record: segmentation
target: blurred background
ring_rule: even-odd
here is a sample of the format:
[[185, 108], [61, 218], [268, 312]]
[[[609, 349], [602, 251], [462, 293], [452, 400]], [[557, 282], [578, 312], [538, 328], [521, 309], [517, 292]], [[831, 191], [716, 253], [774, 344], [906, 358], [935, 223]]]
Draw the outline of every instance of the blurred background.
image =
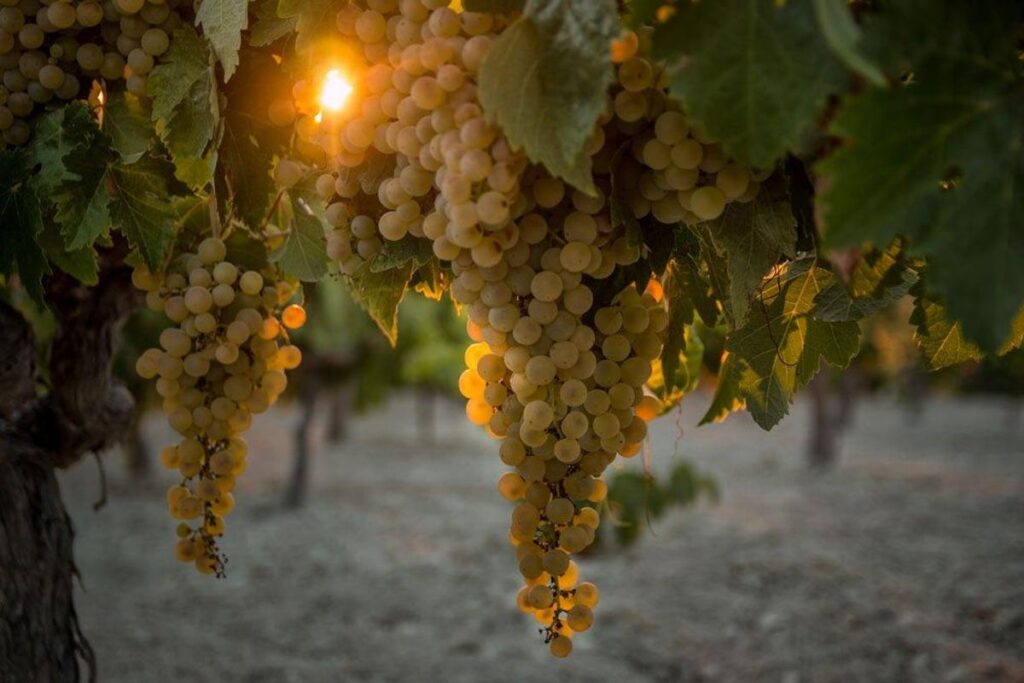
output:
[[[495, 443], [466, 421], [457, 388], [465, 341], [464, 324], [450, 307], [409, 295], [401, 308], [399, 346], [393, 350], [340, 286], [318, 286], [301, 339], [305, 365], [291, 377], [288, 399], [254, 421], [249, 469], [240, 480], [223, 547], [229, 559], [226, 580], [200, 576], [173, 559], [174, 526], [162, 500], [174, 477], [161, 469], [158, 453], [172, 438], [155, 401], [131, 372], [135, 359], [158, 336], [159, 322], [142, 313], [128, 325], [121, 372], [144, 407], [132, 442], [102, 458], [106, 484], [92, 462], [63, 474], [62, 489], [75, 525], [81, 623], [97, 654], [101, 681], [279, 682], [360, 681], [727, 681], [1024, 681], [1024, 352], [931, 375], [921, 368], [905, 310], [874, 321], [860, 358], [845, 373], [822, 373], [776, 430], [765, 434], [742, 412], [719, 424], [695, 428], [713, 393], [710, 377], [673, 412], [654, 422], [644, 454], [609, 469], [610, 496], [598, 542], [581, 560], [581, 576], [602, 589], [594, 628], [578, 637], [570, 660], [552, 660], [533, 620], [514, 607], [520, 577], [506, 536], [510, 506], [494, 489], [502, 468]], [[701, 330], [711, 368], [722, 354], [713, 330]]]

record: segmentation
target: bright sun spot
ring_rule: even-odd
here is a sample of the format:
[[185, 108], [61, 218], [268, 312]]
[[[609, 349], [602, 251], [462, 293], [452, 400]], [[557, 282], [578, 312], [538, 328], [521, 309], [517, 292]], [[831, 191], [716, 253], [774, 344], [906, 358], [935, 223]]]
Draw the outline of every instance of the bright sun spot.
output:
[[331, 70], [326, 76], [320, 100], [322, 107], [327, 110], [336, 112], [342, 110], [347, 103], [354, 89], [350, 82], [343, 76], [339, 70]]

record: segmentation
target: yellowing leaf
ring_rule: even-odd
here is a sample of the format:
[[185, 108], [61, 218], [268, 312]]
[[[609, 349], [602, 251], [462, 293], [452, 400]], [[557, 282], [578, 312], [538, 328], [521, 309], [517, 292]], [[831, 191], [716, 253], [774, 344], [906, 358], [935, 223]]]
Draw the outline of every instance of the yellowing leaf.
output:
[[775, 176], [764, 184], [756, 198], [751, 202], [729, 204], [720, 218], [704, 226], [717, 252], [725, 257], [728, 274], [730, 309], [738, 325], [746, 319], [750, 298], [760, 290], [764, 276], [784, 258], [794, 258], [797, 236], [796, 223], [785, 182], [781, 177]]
[[745, 402], [740, 390], [740, 366], [734, 354], [726, 354], [719, 369], [716, 388], [711, 404], [706, 412], [699, 425], [723, 422], [731, 413], [745, 408]]
[[753, 304], [746, 323], [728, 336], [726, 349], [736, 355], [740, 368], [739, 392], [754, 420], [764, 429], [770, 429], [787, 414], [793, 395], [817, 374], [822, 360], [838, 367], [845, 367], [860, 348], [860, 329], [855, 322], [824, 322], [814, 318], [815, 298], [834, 280], [831, 272], [817, 266], [813, 257], [792, 262], [765, 286], [761, 300]]
[[396, 346], [398, 335], [398, 323], [397, 318], [398, 308], [408, 288], [408, 284], [413, 271], [413, 264], [409, 261], [405, 266], [381, 272], [374, 272], [365, 265], [350, 278], [350, 291], [352, 296], [367, 313], [392, 345]]

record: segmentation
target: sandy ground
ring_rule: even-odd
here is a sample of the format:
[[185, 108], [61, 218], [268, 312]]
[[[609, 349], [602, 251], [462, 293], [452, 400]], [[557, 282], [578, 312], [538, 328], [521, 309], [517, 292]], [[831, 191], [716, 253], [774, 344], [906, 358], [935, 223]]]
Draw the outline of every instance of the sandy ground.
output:
[[[671, 510], [631, 550], [614, 549], [585, 561], [582, 575], [603, 589], [595, 628], [577, 638], [573, 659], [554, 662], [540, 642], [535, 623], [513, 609], [518, 575], [505, 539], [507, 507], [493, 489], [501, 468], [490, 441], [463, 422], [458, 406], [441, 406], [438, 442], [425, 446], [416, 432], [412, 397], [399, 397], [387, 409], [355, 421], [350, 440], [336, 449], [318, 445], [309, 504], [299, 512], [284, 511], [278, 503], [290, 463], [290, 437], [295, 415], [285, 409], [261, 418], [253, 435], [256, 462], [240, 486], [238, 510], [228, 519], [229, 578], [219, 581], [201, 577], [172, 559], [173, 523], [165, 516], [161, 490], [170, 479], [161, 473], [144, 485], [130, 481], [115, 454], [107, 458], [110, 503], [96, 514], [90, 508], [99, 490], [95, 467], [85, 461], [62, 481], [77, 531], [77, 558], [83, 581], [77, 600], [83, 626], [96, 649], [103, 682], [223, 681], [253, 683], [344, 681], [783, 681], [1024, 681], [1024, 425], [1010, 424], [999, 401], [934, 399], [917, 422], [882, 398], [859, 410], [838, 469], [824, 474], [809, 474], [801, 461], [808, 413], [803, 404], [775, 431], [765, 435], [743, 414], [722, 425], [693, 429], [706, 398], [698, 396], [678, 415], [655, 423], [651, 457], [654, 471], [667, 471], [677, 457], [689, 457], [717, 477], [725, 495], [719, 504]], [[154, 444], [168, 435], [155, 421], [145, 427]]]

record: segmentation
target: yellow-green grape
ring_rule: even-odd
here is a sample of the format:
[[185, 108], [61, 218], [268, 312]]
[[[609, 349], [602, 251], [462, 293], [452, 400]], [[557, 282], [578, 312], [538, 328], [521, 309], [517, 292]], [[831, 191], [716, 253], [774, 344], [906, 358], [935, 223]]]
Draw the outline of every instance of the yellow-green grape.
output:
[[522, 498], [525, 493], [526, 485], [525, 481], [520, 475], [510, 472], [503, 475], [498, 484], [498, 489], [502, 496], [511, 502]]
[[288, 329], [297, 329], [302, 327], [306, 321], [306, 313], [303, 307], [298, 305], [290, 305], [283, 311], [281, 320]]
[[145, 0], [114, 0], [114, 6], [122, 13], [128, 15], [134, 14], [140, 11], [145, 4]]
[[299, 163], [286, 159], [282, 159], [278, 164], [275, 173], [275, 179], [278, 187], [285, 189], [291, 188], [300, 182], [304, 174], [304, 169]]
[[[32, 115], [86, 95], [96, 81], [107, 92], [116, 81], [123, 81], [123, 89], [140, 97], [148, 97], [147, 77], [156, 66], [157, 59], [166, 54], [170, 46], [169, 32], [183, 21], [176, 3], [119, 0], [102, 3], [95, 1], [46, 0], [42, 3], [7, 0], [0, 9], [0, 53], [6, 61], [3, 79], [3, 99], [0, 103], [0, 146], [26, 144], [31, 136]], [[147, 306], [158, 309], [158, 295], [147, 296]]]
[[99, 2], [88, 1], [78, 3], [75, 9], [77, 22], [84, 27], [92, 27], [98, 25], [102, 22], [104, 15], [102, 6]]
[[277, 342], [285, 336], [283, 319], [294, 328], [305, 321], [305, 310], [295, 304], [282, 308], [295, 293], [295, 287], [272, 272], [247, 271], [240, 276], [237, 266], [229, 262], [225, 243], [218, 238], [207, 238], [198, 244], [195, 253], [180, 254], [166, 273], [153, 273], [142, 267], [133, 272], [132, 283], [156, 297], [171, 324], [160, 333], [160, 348], [144, 351], [135, 365], [141, 377], [157, 380], [157, 391], [164, 399], [164, 410], [172, 427], [185, 438], [160, 453], [163, 466], [179, 471], [185, 482], [168, 493], [168, 507], [174, 518], [200, 521], [198, 528], [180, 527], [176, 556], [193, 563], [199, 572], [223, 575], [224, 560], [214, 540], [225, 532], [224, 517], [233, 511], [235, 478], [247, 469], [247, 447], [236, 435], [248, 429], [252, 416], [269, 408], [288, 385], [284, 370], [298, 366], [302, 353], [294, 346]]
[[168, 50], [170, 43], [169, 37], [166, 32], [159, 28], [154, 27], [146, 31], [141, 38], [141, 45], [143, 50], [149, 55], [155, 57], [162, 55]]
[[549, 648], [552, 655], [558, 658], [564, 658], [570, 655], [573, 647], [571, 638], [564, 635], [556, 635], [551, 640], [549, 644]]
[[263, 279], [259, 272], [252, 271], [247, 271], [242, 275], [239, 283], [241, 291], [247, 295], [254, 296], [260, 293], [263, 287]]
[[725, 208], [726, 196], [721, 189], [716, 186], [707, 186], [699, 188], [693, 192], [690, 198], [691, 210], [701, 220], [712, 220], [720, 216]]
[[574, 595], [575, 600], [578, 604], [583, 605], [592, 609], [596, 607], [599, 601], [600, 594], [597, 586], [589, 582], [583, 582], [578, 585], [575, 590]]
[[575, 632], [580, 632], [588, 630], [593, 624], [594, 617], [591, 608], [583, 604], [577, 604], [569, 610], [566, 621], [570, 629]]

